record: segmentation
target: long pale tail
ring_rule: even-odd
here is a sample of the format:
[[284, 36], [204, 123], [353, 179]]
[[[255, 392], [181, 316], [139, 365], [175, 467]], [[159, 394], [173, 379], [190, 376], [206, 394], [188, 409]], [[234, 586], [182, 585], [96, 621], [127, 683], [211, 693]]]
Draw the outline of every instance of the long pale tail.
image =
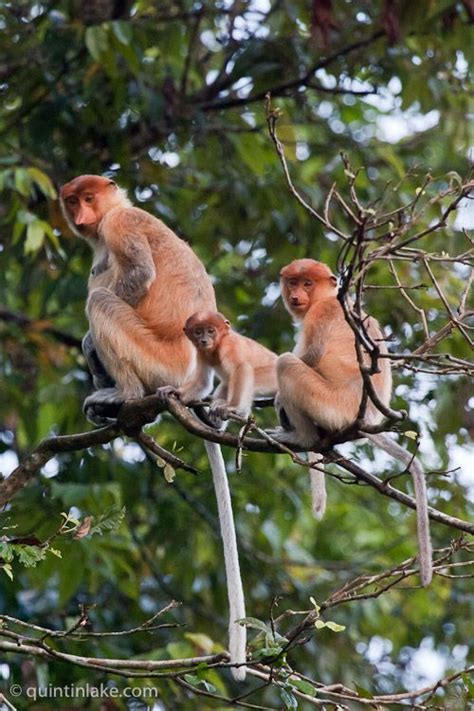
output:
[[417, 532], [419, 552], [420, 575], [423, 586], [428, 586], [432, 579], [432, 548], [429, 524], [427, 494], [424, 472], [418, 460], [397, 443], [385, 434], [365, 434], [366, 437], [381, 449], [404, 465], [412, 476], [414, 485], [417, 516]]
[[[323, 518], [326, 508], [327, 497], [326, 490], [325, 474], [321, 469], [309, 468], [312, 503], [312, 513], [317, 520], [321, 520]], [[321, 454], [313, 452], [307, 452], [308, 462], [313, 463], [317, 463], [321, 462], [323, 458]]]
[[[229, 650], [231, 663], [245, 665], [246, 659], [246, 628], [236, 623], [236, 620], [246, 617], [244, 594], [241, 577], [232, 505], [225, 464], [220, 447], [217, 443], [205, 441], [205, 445], [213, 477], [213, 481], [217, 504], [224, 551], [224, 557], [229, 608]], [[246, 666], [232, 667], [232, 676], [239, 681], [244, 681], [246, 676]]]

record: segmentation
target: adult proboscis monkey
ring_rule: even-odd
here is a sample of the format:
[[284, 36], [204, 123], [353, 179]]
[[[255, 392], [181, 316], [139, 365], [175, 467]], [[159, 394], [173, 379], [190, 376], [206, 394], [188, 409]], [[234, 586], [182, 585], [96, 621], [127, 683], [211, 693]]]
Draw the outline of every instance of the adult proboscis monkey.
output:
[[[321, 431], [334, 432], [349, 426], [356, 421], [363, 397], [363, 379], [357, 358], [355, 336], [345, 317], [343, 309], [337, 297], [337, 279], [326, 265], [311, 259], [299, 259], [281, 269], [281, 289], [285, 305], [299, 329], [294, 352], [281, 355], [277, 362], [278, 393], [277, 402], [282, 428], [276, 435], [280, 441], [300, 445], [308, 449], [314, 447]], [[425, 477], [419, 462], [385, 434], [367, 434], [367, 438], [407, 467], [413, 478], [416, 499], [420, 570], [423, 585], [428, 585], [432, 576], [432, 553], [430, 537]], [[371, 376], [372, 384], [380, 402], [389, 407], [392, 385], [391, 371], [388, 358], [381, 357], [378, 363], [378, 371]], [[312, 469], [312, 489], [317, 513], [322, 514], [325, 503], [324, 473]], [[376, 343], [382, 355], [388, 354], [380, 328], [375, 318], [365, 317], [363, 324], [369, 339]], [[363, 424], [374, 425], [383, 421], [383, 415], [369, 397]], [[310, 460], [317, 461], [318, 457], [310, 454]], [[364, 360], [369, 364], [369, 355], [365, 353]]]
[[[216, 306], [213, 287], [203, 265], [189, 246], [161, 221], [143, 210], [133, 206], [125, 192], [110, 178], [84, 174], [63, 185], [60, 194], [63, 211], [73, 232], [88, 241], [95, 254], [88, 284], [87, 313], [90, 331], [83, 340], [84, 353], [98, 389], [83, 403], [87, 415], [93, 416], [95, 407], [101, 403], [120, 402], [153, 393], [161, 386], [179, 386], [192, 374], [196, 359], [194, 348], [183, 332], [183, 326], [189, 316], [199, 310], [215, 310]], [[245, 679], [245, 665], [246, 629], [235, 621], [245, 616], [245, 607], [229, 488], [223, 459], [218, 445], [205, 441], [213, 476], [222, 534], [230, 611], [229, 632], [229, 647], [231, 662], [238, 665], [232, 669], [235, 679]]]

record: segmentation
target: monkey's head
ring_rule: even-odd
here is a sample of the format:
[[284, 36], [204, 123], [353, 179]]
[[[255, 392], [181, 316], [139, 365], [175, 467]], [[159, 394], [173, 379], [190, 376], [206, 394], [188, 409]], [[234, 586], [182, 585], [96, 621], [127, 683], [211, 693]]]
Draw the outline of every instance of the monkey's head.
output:
[[93, 240], [97, 238], [99, 225], [105, 214], [113, 207], [120, 205], [130, 206], [125, 193], [113, 180], [105, 177], [93, 175], [82, 175], [63, 185], [60, 190], [60, 199], [63, 212], [69, 225], [76, 235]]
[[209, 354], [214, 352], [222, 339], [230, 330], [230, 322], [221, 313], [209, 311], [209, 312], [202, 311], [195, 313], [187, 319], [186, 323], [183, 330], [189, 339], [199, 351]]
[[281, 290], [286, 308], [295, 319], [302, 319], [312, 304], [317, 300], [324, 297], [336, 294], [337, 280], [326, 264], [310, 259], [300, 259], [292, 262], [281, 270], [280, 277]]

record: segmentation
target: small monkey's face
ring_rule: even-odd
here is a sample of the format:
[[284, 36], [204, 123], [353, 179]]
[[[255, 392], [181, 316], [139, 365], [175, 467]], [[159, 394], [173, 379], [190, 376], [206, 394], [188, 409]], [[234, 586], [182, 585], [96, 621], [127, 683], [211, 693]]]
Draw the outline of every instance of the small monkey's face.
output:
[[98, 176], [81, 176], [65, 184], [61, 189], [60, 194], [63, 211], [68, 222], [73, 231], [80, 236], [91, 239], [97, 238], [99, 224], [103, 217], [113, 204], [114, 195], [117, 191], [117, 186], [112, 180]]
[[218, 332], [214, 326], [210, 324], [202, 324], [189, 331], [186, 332], [186, 334], [194, 344], [198, 350], [210, 352], [214, 350], [217, 344], [216, 343]]
[[281, 288], [284, 301], [289, 312], [297, 318], [303, 318], [314, 301], [328, 293], [334, 294], [337, 280], [325, 264], [308, 259], [296, 260], [281, 270]]
[[230, 322], [220, 314], [212, 312], [206, 313], [202, 313], [198, 312], [190, 317], [185, 324], [184, 331], [186, 335], [192, 342], [198, 350], [204, 353], [212, 353], [218, 346], [222, 338], [230, 329]]

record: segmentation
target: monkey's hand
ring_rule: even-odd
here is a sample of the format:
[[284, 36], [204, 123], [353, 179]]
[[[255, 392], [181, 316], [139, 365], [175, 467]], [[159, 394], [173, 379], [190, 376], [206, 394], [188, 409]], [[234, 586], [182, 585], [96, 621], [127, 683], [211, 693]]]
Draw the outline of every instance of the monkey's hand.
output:
[[156, 390], [156, 394], [162, 403], [163, 402], [165, 405], [170, 396], [180, 398], [180, 391], [173, 386], [162, 386]]
[[211, 404], [209, 410], [209, 418], [215, 428], [220, 429], [223, 427], [224, 421], [228, 419], [229, 411], [227, 407], [226, 401], [222, 399], [215, 399]]

